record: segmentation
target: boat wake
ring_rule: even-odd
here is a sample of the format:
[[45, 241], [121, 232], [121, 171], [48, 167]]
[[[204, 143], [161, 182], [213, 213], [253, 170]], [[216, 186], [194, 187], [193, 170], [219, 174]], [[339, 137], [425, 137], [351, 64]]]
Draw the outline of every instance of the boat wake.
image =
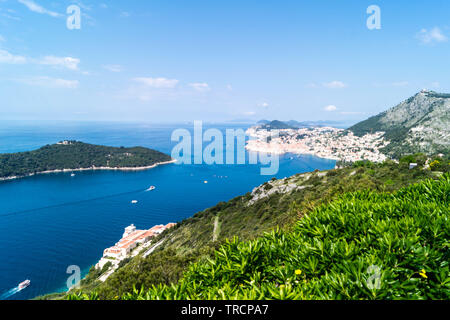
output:
[[19, 292], [23, 290], [18, 287], [16, 287], [6, 292], [1, 295], [0, 296], [0, 300], [5, 300], [11, 297]]
[[59, 208], [76, 204], [96, 201], [111, 198], [115, 198], [121, 196], [142, 192], [142, 188], [137, 190], [129, 191], [125, 192], [108, 195], [82, 200], [73, 201], [59, 204], [51, 205], [35, 208], [12, 212], [4, 214], [0, 214], [0, 217], [4, 217], [13, 216], [26, 213], [31, 213], [36, 212], [47, 209]]

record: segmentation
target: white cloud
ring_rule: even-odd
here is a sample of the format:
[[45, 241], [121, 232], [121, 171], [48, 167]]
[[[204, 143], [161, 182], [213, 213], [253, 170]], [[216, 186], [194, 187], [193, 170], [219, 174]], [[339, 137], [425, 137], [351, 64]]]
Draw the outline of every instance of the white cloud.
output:
[[430, 87], [436, 88], [440, 88], [440, 83], [436, 81], [437, 82], [432, 82], [430, 85]]
[[410, 82], [406, 81], [397, 81], [395, 82], [387, 82], [383, 83], [377, 82], [372, 83], [372, 86], [375, 87], [379, 88], [382, 87], [406, 87], [410, 85]]
[[84, 3], [78, 0], [72, 0], [72, 3], [75, 4], [85, 11], [90, 11], [92, 10], [92, 6], [84, 4]]
[[423, 29], [415, 36], [424, 44], [429, 44], [437, 42], [444, 42], [448, 41], [448, 39], [442, 32], [439, 27], [435, 27], [429, 30], [425, 29]]
[[206, 92], [210, 90], [210, 88], [208, 84], [206, 83], [190, 83], [189, 86], [193, 88], [197, 91], [202, 92]]
[[60, 67], [75, 71], [78, 70], [78, 65], [81, 61], [79, 59], [70, 57], [65, 57], [47, 56], [43, 58], [39, 59], [29, 58], [23, 56], [15, 55], [5, 50], [0, 49], [0, 63], [15, 64], [23, 64], [28, 63], [42, 65], [46, 65], [56, 67]]
[[400, 82], [396, 82], [392, 83], [392, 86], [397, 87], [405, 87], [409, 85], [409, 82], [407, 81], [398, 81]]
[[137, 99], [144, 102], [153, 101], [175, 101], [179, 94], [178, 90], [174, 89], [163, 90], [154, 88], [150, 88], [146, 86], [131, 86], [124, 92], [119, 94], [117, 98], [126, 99]]
[[[13, 20], [20, 21], [21, 19], [15, 16], [15, 11], [11, 9], [4, 9], [0, 8], [0, 16], [1, 16], [5, 18]], [[1, 0], [0, 0], [0, 2], [6, 2]]]
[[134, 81], [142, 84], [149, 87], [156, 88], [172, 88], [176, 87], [179, 82], [180, 81], [175, 79], [159, 78], [138, 77], [133, 79]]
[[27, 58], [26, 58], [22, 56], [14, 55], [9, 52], [5, 50], [1, 50], [0, 48], [0, 63], [13, 64], [23, 64], [27, 63]]
[[318, 83], [311, 82], [305, 85], [306, 88], [312, 88], [310, 89], [322, 87], [333, 89], [337, 89], [344, 88], [348, 87], [348, 85], [341, 81], [330, 81], [332, 82], [327, 82], [320, 84], [316, 84]]
[[0, 13], [0, 15], [6, 18], [17, 21], [21, 21], [21, 19], [17, 17], [10, 15], [6, 13]]
[[78, 70], [78, 65], [80, 62], [80, 60], [76, 58], [68, 57], [47, 56], [42, 59], [38, 61], [38, 64], [54, 66], [55, 67], [61, 67], [66, 68], [70, 70]]
[[342, 115], [361, 115], [366, 113], [363, 112], [358, 112], [348, 111], [344, 111], [342, 112], [338, 112]]
[[306, 86], [306, 88], [316, 88], [319, 86], [315, 83], [308, 83]]
[[338, 108], [334, 105], [329, 105], [325, 107], [324, 110], [330, 112], [336, 111]]
[[104, 69], [109, 71], [112, 72], [121, 72], [122, 70], [122, 66], [118, 65], [104, 65], [103, 67]]
[[5, 42], [6, 40], [1, 34], [0, 37], [0, 42]]
[[61, 17], [62, 15], [58, 13], [48, 10], [44, 8], [40, 5], [31, 0], [18, 0], [18, 2], [24, 5], [31, 11], [41, 14], [46, 14], [53, 17]]
[[261, 102], [263, 103], [259, 103], [258, 106], [259, 107], [264, 108], [268, 108], [269, 107], [269, 103], [265, 102]]
[[57, 78], [53, 78], [45, 76], [40, 76], [42, 77], [33, 77], [21, 79], [16, 80], [18, 81], [18, 82], [33, 86], [37, 86], [51, 88], [60, 88], [73, 89], [77, 88], [79, 84], [79, 80], [69, 80]]
[[340, 81], [332, 81], [330, 82], [324, 83], [323, 86], [327, 88], [331, 88], [333, 89], [340, 88], [344, 88], [348, 86], [344, 83]]
[[138, 77], [131, 79], [135, 84], [131, 84], [125, 92], [118, 95], [119, 98], [132, 99], [137, 99], [146, 102], [151, 101], [166, 100], [174, 100], [180, 94], [180, 90], [177, 87], [180, 80], [174, 79], [170, 79], [161, 77], [157, 78], [147, 77]]

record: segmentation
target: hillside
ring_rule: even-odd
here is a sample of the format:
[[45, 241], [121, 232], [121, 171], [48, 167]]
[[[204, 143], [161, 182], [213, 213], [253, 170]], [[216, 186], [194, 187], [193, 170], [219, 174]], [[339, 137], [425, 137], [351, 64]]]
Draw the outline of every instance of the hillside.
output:
[[397, 158], [405, 154], [421, 152], [431, 155], [440, 153], [444, 154], [448, 154], [450, 150], [450, 94], [441, 94], [431, 91], [424, 90], [396, 106], [376, 116], [352, 126], [349, 130], [353, 131], [355, 135], [361, 136], [369, 133], [381, 131], [385, 132], [384, 137], [391, 143], [382, 150], [386, 155]]
[[165, 299], [188, 300], [235, 299], [239, 300], [272, 299], [282, 300], [303, 299], [340, 300], [381, 299], [385, 300], [408, 299], [450, 299], [450, 253], [448, 249], [449, 225], [450, 175], [446, 174], [439, 181], [427, 180], [392, 193], [381, 193], [365, 191], [344, 194], [329, 204], [320, 206], [299, 222], [291, 232], [275, 231], [253, 241], [241, 242], [236, 239], [229, 241], [216, 252], [214, 258], [192, 265], [181, 280], [174, 286], [160, 285], [147, 290], [135, 290], [123, 296], [122, 299]]
[[[449, 214], [450, 175], [448, 173], [437, 180], [429, 179], [393, 192], [360, 191], [342, 194], [330, 202], [319, 205], [301, 219], [291, 231], [274, 231], [254, 240], [243, 242], [236, 239], [228, 241], [215, 252], [213, 257], [190, 265], [182, 278], [174, 285], [163, 284], [150, 286], [148, 290], [127, 289], [115, 298], [125, 299], [294, 299], [450, 299], [450, 276], [448, 243], [449, 233]], [[106, 298], [101, 291], [93, 294], [72, 293], [68, 299], [93, 299]], [[142, 272], [135, 263], [130, 274]]]
[[76, 169], [97, 167], [120, 168], [134, 168], [151, 166], [161, 162], [172, 161], [171, 157], [158, 151], [140, 147], [127, 148], [121, 147], [119, 148], [95, 145], [74, 141], [68, 141], [52, 145], [48, 145], [34, 151], [6, 154], [0, 154], [0, 178], [17, 177], [22, 177], [48, 171], [71, 169]]
[[[87, 294], [94, 292], [102, 299], [111, 299], [132, 292], [134, 287], [148, 289], [155, 285], [177, 283], [194, 262], [212, 258], [216, 249], [228, 239], [253, 240], [277, 228], [290, 232], [297, 221], [308, 215], [319, 207], [337, 199], [345, 192], [354, 192], [358, 190], [371, 190], [379, 192], [390, 192], [423, 179], [436, 177], [435, 173], [421, 168], [409, 170], [407, 163], [398, 164], [387, 162], [382, 164], [358, 163], [351, 167], [323, 172], [315, 172], [296, 175], [286, 179], [270, 181], [247, 194], [198, 213], [192, 217], [183, 221], [154, 240], [155, 244], [162, 241], [162, 245], [150, 255], [146, 257], [139, 255], [123, 265], [104, 284], [96, 280], [105, 270], [92, 269], [87, 278], [82, 281], [81, 291], [70, 292], [75, 295], [81, 292]], [[56, 298], [54, 295], [43, 298]]]
[[268, 123], [264, 124], [261, 125], [261, 129], [270, 130], [277, 130], [290, 129], [294, 129], [296, 128], [284, 122], [277, 120], [275, 120]]

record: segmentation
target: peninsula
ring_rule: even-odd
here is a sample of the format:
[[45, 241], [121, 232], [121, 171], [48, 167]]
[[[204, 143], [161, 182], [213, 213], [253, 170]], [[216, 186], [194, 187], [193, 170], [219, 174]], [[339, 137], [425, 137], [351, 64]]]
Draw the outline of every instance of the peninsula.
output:
[[51, 145], [47, 145], [37, 150], [32, 151], [6, 154], [0, 154], [0, 181], [10, 180], [40, 174], [50, 173], [95, 170], [142, 170], [149, 169], [162, 164], [175, 162], [170, 156], [155, 150], [139, 147], [126, 148], [124, 147], [112, 147], [89, 144], [77, 141], [66, 141]]
[[[440, 93], [423, 90], [415, 95], [405, 100], [398, 105], [351, 127], [346, 130], [321, 126], [304, 126], [304, 124], [293, 121], [286, 122], [276, 121], [269, 122], [263, 121], [248, 130], [247, 135], [251, 138], [247, 143], [246, 147], [249, 151], [282, 154], [286, 153], [311, 154], [316, 156], [350, 163], [365, 160], [380, 163], [388, 159], [399, 159], [405, 155], [423, 153], [429, 156], [449, 154], [450, 138], [450, 94]], [[279, 132], [278, 136], [272, 134], [273, 129]]]
[[255, 152], [260, 152], [278, 154], [290, 153], [299, 154], [311, 154], [323, 158], [336, 160], [346, 162], [354, 162], [362, 160], [367, 160], [379, 163], [388, 158], [379, 151], [389, 143], [382, 138], [383, 132], [378, 132], [373, 134], [369, 134], [359, 137], [347, 130], [328, 127], [305, 128], [299, 129], [279, 129], [279, 137], [271, 137], [271, 131], [257, 126], [247, 130], [246, 134], [251, 138], [247, 143], [246, 149]]

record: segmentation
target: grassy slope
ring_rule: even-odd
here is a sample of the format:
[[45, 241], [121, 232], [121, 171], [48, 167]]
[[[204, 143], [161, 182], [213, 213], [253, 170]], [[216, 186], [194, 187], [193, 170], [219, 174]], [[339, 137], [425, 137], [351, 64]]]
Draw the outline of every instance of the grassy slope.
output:
[[371, 191], [362, 191], [347, 193], [330, 203], [319, 207], [299, 222], [292, 232], [278, 231], [249, 242], [230, 241], [218, 250], [213, 259], [192, 265], [181, 281], [173, 286], [162, 285], [154, 287], [147, 292], [134, 290], [120, 298], [125, 299], [240, 299], [437, 299], [450, 299], [450, 242], [449, 204], [450, 198], [450, 173], [437, 181], [427, 180], [392, 193], [379, 193]]
[[[95, 290], [101, 299], [112, 299], [132, 291], [134, 286], [148, 288], [154, 285], [176, 283], [192, 262], [206, 259], [213, 256], [215, 250], [228, 239], [238, 237], [242, 240], [250, 240], [261, 236], [265, 233], [279, 227], [287, 231], [291, 230], [297, 221], [322, 204], [329, 202], [345, 192], [360, 190], [370, 190], [390, 192], [425, 178], [435, 176], [431, 172], [419, 169], [408, 170], [406, 164], [384, 163], [386, 164], [347, 168], [329, 171], [325, 174], [318, 172], [294, 176], [285, 180], [274, 181], [260, 187], [258, 192], [281, 190], [250, 204], [253, 195], [247, 194], [198, 213], [194, 217], [187, 219], [163, 234], [155, 242], [165, 239], [165, 243], [152, 254], [144, 259], [139, 255], [117, 271], [104, 283], [97, 282], [98, 272], [93, 271], [83, 282], [81, 291], [88, 293]], [[281, 191], [285, 185], [296, 184], [300, 189], [285, 193]], [[214, 241], [214, 227], [216, 219], [220, 220], [220, 233], [215, 235], [218, 241]]]

